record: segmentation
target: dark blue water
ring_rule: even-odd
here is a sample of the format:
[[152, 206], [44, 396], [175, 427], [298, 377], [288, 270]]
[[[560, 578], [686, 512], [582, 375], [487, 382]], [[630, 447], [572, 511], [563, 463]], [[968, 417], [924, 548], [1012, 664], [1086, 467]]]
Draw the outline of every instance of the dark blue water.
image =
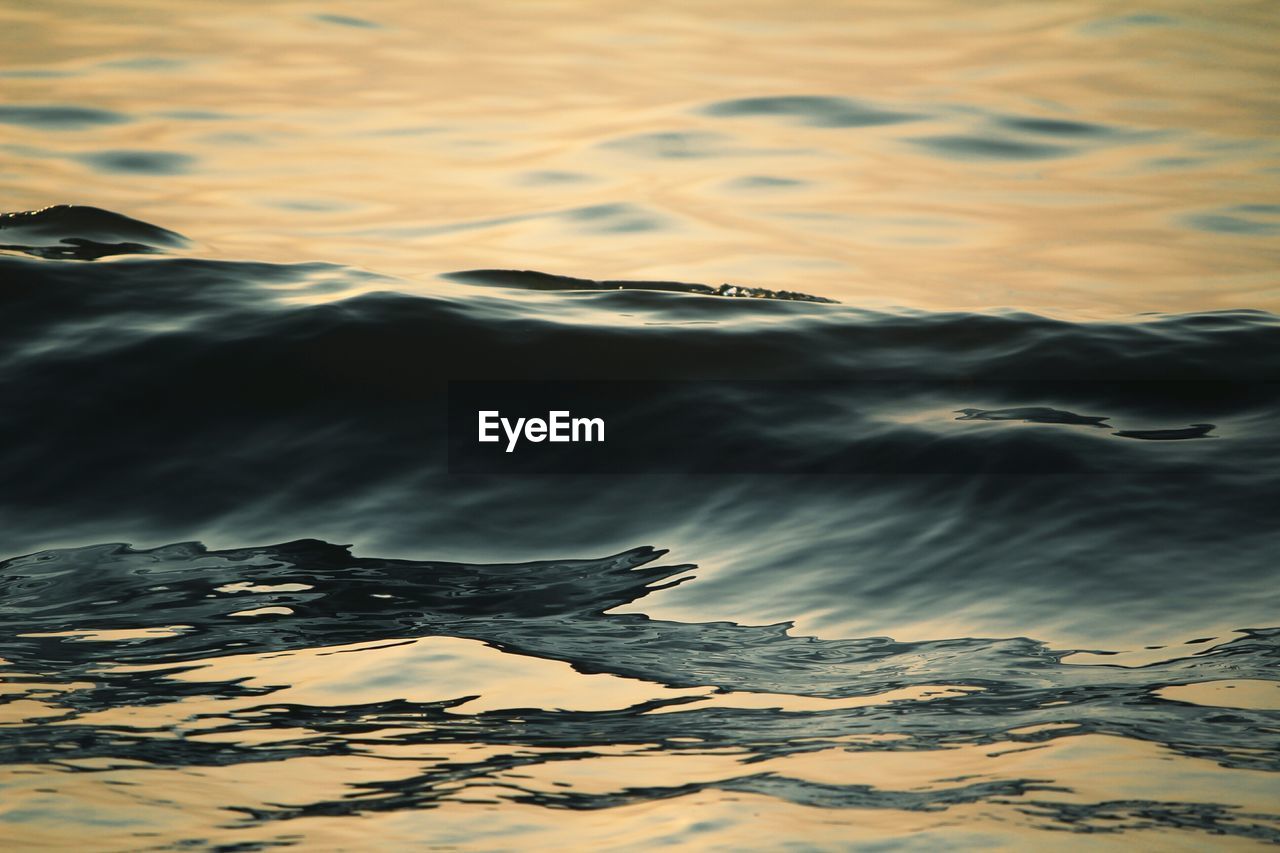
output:
[[[297, 844], [308, 821], [500, 802], [544, 810], [600, 811], [715, 795], [833, 811], [881, 810], [902, 816], [901, 842], [925, 815], [952, 812], [1006, 845], [1046, 830], [1136, 835], [1154, 842], [1280, 841], [1280, 809], [1257, 807], [1275, 792], [1280, 724], [1274, 694], [1279, 619], [1280, 317], [1248, 309], [1079, 323], [1026, 313], [879, 312], [746, 283], [598, 282], [516, 270], [455, 273], [426, 289], [343, 266], [212, 261], [185, 254], [180, 234], [94, 208], [58, 208], [0, 218], [0, 544], [0, 659], [3, 762], [44, 772], [129, 773], [110, 782], [162, 791], [147, 775], [353, 755], [385, 762], [386, 777], [249, 797], [214, 788], [174, 798], [223, 810], [221, 821], [157, 829], [164, 798], [133, 801], [140, 817], [119, 837], [233, 850]], [[728, 473], [451, 473], [446, 438], [451, 380], [642, 381], [647, 433], [664, 448], [694, 447], [683, 466], [754, 435], [765, 462], [734, 456]], [[520, 661], [551, 661], [652, 686], [654, 698], [599, 711], [546, 702], [470, 712], [445, 677], [427, 702], [409, 672], [350, 686], [350, 699], [308, 703], [258, 671], [272, 659], [354, 652], [367, 659], [442, 637], [466, 640]], [[737, 771], [581, 786], [557, 778], [559, 765], [623, 754], [680, 758], [732, 755]], [[792, 760], [837, 753], [877, 760], [937, 756], [925, 782], [843, 782], [783, 769]], [[1163, 796], [1122, 779], [1095, 796], [1089, 762], [1055, 750], [1100, 743], [1096, 769], [1141, 760], [1169, 775]], [[59, 821], [57, 778], [23, 800], [30, 821]], [[1190, 684], [1240, 690], [1248, 699], [1220, 705], [1176, 691]], [[744, 380], [810, 389], [795, 398], [753, 397]], [[427, 759], [456, 743], [478, 748], [475, 758]], [[1011, 769], [994, 757], [1025, 749], [1045, 749]], [[954, 757], [987, 748], [981, 773]], [[938, 695], [852, 702], [905, 690]]]

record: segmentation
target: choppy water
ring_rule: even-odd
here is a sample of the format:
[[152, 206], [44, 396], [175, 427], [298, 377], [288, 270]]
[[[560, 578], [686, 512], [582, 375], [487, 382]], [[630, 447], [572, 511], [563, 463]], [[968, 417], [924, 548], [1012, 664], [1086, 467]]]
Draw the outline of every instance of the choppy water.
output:
[[[1199, 848], [1280, 842], [1280, 533], [1280, 318], [1276, 314], [1275, 10], [1271, 7], [831, 5], [460, 7], [380, 2], [345, 9], [280, 3], [4, 7], [0, 160], [7, 208], [0, 230], [0, 846], [16, 849], [484, 849], [1077, 847]], [[463, 473], [448, 448], [450, 384], [464, 380], [609, 382], [637, 398], [647, 454], [588, 475], [513, 464], [506, 473]]]

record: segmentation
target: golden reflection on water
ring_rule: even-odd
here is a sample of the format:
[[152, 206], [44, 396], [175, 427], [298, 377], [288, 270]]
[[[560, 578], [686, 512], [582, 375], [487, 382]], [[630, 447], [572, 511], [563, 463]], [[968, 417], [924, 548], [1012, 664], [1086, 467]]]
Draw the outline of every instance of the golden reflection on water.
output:
[[[5, 5], [0, 37], [5, 104], [83, 106], [114, 111], [130, 120], [59, 129], [0, 122], [0, 160], [10, 209], [74, 201], [118, 210], [186, 233], [208, 254], [262, 260], [333, 260], [427, 281], [436, 272], [479, 267], [533, 268], [582, 277], [670, 278], [807, 290], [865, 304], [976, 308], [1006, 306], [1078, 315], [1245, 307], [1280, 308], [1277, 267], [1280, 84], [1280, 6], [1270, 2], [969, 4], [934, 2], [657, 2], [418, 3], [382, 0], [346, 7], [287, 2], [63, 2]], [[860, 127], [798, 114], [706, 115], [705, 107], [733, 99], [794, 95], [844, 97], [912, 120]], [[154, 163], [97, 154], [164, 151]], [[1093, 126], [1015, 128], [1025, 118]]]
[[[1248, 813], [1263, 816], [1273, 808], [1280, 786], [1276, 773], [1220, 766], [1215, 760], [1176, 754], [1161, 745], [1109, 735], [1087, 734], [1044, 742], [1006, 741], [930, 750], [896, 750], [896, 737], [856, 733], [843, 740], [863, 747], [849, 752], [827, 737], [812, 751], [762, 759], [737, 747], [688, 747], [677, 752], [649, 743], [570, 747], [404, 741], [418, 730], [408, 721], [357, 734], [354, 754], [170, 767], [122, 758], [85, 758], [71, 751], [58, 763], [0, 767], [0, 816], [18, 849], [78, 847], [92, 832], [93, 850], [153, 849], [199, 837], [239, 843], [289, 841], [309, 849], [411, 849], [425, 842], [465, 849], [553, 848], [622, 849], [678, 842], [683, 848], [761, 849], [762, 839], [801, 838], [819, 850], [908, 837], [926, 844], [1077, 847], [1069, 838], [1044, 840], [1042, 805], [1132, 801], [1195, 802], [1208, 791]], [[191, 697], [164, 705], [136, 705], [60, 719], [51, 718], [60, 686], [42, 702], [4, 705], [8, 725], [32, 709], [50, 725], [90, 726], [198, 742], [241, 744], [299, 743], [322, 734], [305, 728], [221, 729], [233, 716], [290, 704], [347, 706], [402, 698], [425, 701], [476, 695], [450, 712], [465, 716], [499, 708], [611, 709], [657, 698], [707, 695], [706, 689], [675, 690], [633, 679], [575, 673], [568, 664], [505, 654], [476, 641], [436, 637], [200, 660], [169, 677], [185, 681], [244, 679], [243, 685], [281, 687], [266, 697]], [[749, 793], [707, 792], [596, 811], [539, 808], [517, 799], [529, 795], [622, 794], [630, 788], [719, 783], [752, 774], [767, 774], [824, 785], [910, 792], [938, 791], [964, 784], [1041, 779], [1053, 784], [1032, 794], [951, 805], [945, 809], [818, 808]], [[443, 797], [429, 808], [364, 811], [341, 819], [317, 813], [282, 823], [248, 821], [244, 811], [364, 797], [361, 786], [396, 782], [505, 755], [534, 758], [528, 763], [433, 786]], [[934, 688], [843, 700], [717, 694], [708, 698], [725, 707], [771, 707], [793, 711], [929, 700], [957, 693], [953, 688]], [[1186, 849], [1189, 840], [1161, 829], [1102, 839], [1104, 848]], [[1228, 685], [1253, 697], [1265, 682], [1218, 683], [1166, 689], [1174, 699], [1215, 704]], [[1049, 723], [1010, 731], [1022, 737], [1074, 725]], [[706, 706], [699, 702], [664, 710], [675, 714]], [[1213, 845], [1246, 846], [1240, 839], [1224, 838]]]
[[[433, 637], [415, 640], [388, 640], [340, 647], [307, 649], [278, 653], [222, 656], [198, 662], [196, 669], [176, 676], [182, 680], [213, 681], [244, 679], [247, 686], [282, 687], [270, 695], [272, 704], [349, 705], [401, 699], [414, 702], [431, 702], [475, 696], [453, 710], [470, 715], [488, 710], [535, 707], [587, 711], [620, 709], [652, 699], [704, 694], [706, 690], [675, 690], [632, 679], [605, 674], [580, 675], [567, 663], [501, 652], [478, 641], [451, 637]], [[251, 697], [242, 706], [261, 706], [261, 697]], [[143, 671], [165, 667], [133, 667], [122, 671]]]
[[1245, 679], [1234, 679], [1173, 686], [1159, 691], [1160, 697], [1201, 705], [1217, 707], [1271, 710], [1280, 710], [1280, 682]]

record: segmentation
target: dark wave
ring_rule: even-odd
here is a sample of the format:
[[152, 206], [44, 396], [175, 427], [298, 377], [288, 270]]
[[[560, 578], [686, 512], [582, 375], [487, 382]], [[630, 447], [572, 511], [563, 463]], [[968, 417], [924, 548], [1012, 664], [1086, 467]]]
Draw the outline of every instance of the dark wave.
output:
[[[1255, 582], [1257, 556], [1275, 545], [1267, 508], [1276, 490], [1280, 322], [1266, 312], [1239, 310], [1083, 323], [1013, 312], [888, 312], [786, 299], [731, 299], [704, 292], [581, 288], [579, 280], [531, 273], [484, 273], [485, 282], [519, 286], [417, 285], [327, 264], [279, 265], [162, 257], [79, 264], [0, 256], [0, 390], [17, 404], [0, 409], [0, 480], [22, 486], [0, 492], [10, 554], [65, 540], [69, 529], [93, 542], [120, 536], [161, 542], [219, 528], [276, 539], [352, 530], [398, 551], [428, 540], [465, 551], [488, 524], [505, 530], [504, 541], [555, 554], [566, 540], [594, 550], [645, 539], [670, 540], [699, 518], [699, 546], [714, 551], [742, 538], [742, 530], [810, 529], [813, 535], [771, 543], [753, 563], [837, 565], [851, 549], [898, 575], [907, 559], [910, 584], [940, 610], [1032, 573], [1065, 590], [1081, 584], [1078, 565], [1111, 563], [1133, 541], [1183, 581], [1168, 589], [1155, 571], [1135, 573], [1096, 607], [1143, 607], [1153, 592], [1203, 602], [1198, 553], [1209, 547], [1221, 572], [1216, 600], [1226, 614]], [[450, 380], [652, 381], [661, 394], [639, 400], [660, 476], [574, 486], [531, 474], [460, 478], [447, 473], [445, 411]], [[930, 575], [952, 564], [976, 573], [973, 588], [925, 594]], [[776, 474], [765, 481], [729, 475], [680, 489], [681, 469]], [[891, 505], [897, 557], [866, 525]], [[829, 383], [793, 397], [754, 393], [760, 383]], [[1012, 523], [1034, 533], [1036, 545], [1011, 551], [999, 531]], [[1186, 438], [1207, 430], [1187, 424], [1214, 424], [1209, 441], [1126, 441], [1113, 438]], [[866, 475], [839, 479], [790, 476], [840, 469]], [[911, 530], [949, 529], [945, 539], [919, 543]], [[119, 236], [143, 241], [150, 232], [123, 222]], [[1065, 416], [1098, 418], [1111, 432], [1074, 424]], [[881, 606], [897, 606], [887, 589], [873, 594]], [[342, 509], [357, 494], [365, 513]]]
[[[0, 562], [0, 709], [40, 709], [0, 730], [3, 760], [55, 766], [70, 752], [101, 767], [212, 769], [319, 756], [423, 761], [422, 768], [269, 804], [231, 797], [242, 828], [326, 815], [393, 813], [466, 801], [468, 786], [499, 788], [511, 802], [584, 812], [717, 791], [827, 809], [947, 810], [970, 804], [1013, 809], [1038, 826], [1076, 831], [1186, 829], [1277, 842], [1277, 818], [1210, 791], [1191, 797], [1069, 800], [1070, 770], [1054, 764], [1023, 773], [950, 773], [918, 786], [835, 784], [765, 767], [827, 749], [879, 760], [902, 754], [949, 755], [968, 748], [1053, 749], [1082, 736], [1241, 772], [1278, 772], [1274, 710], [1190, 702], [1187, 687], [1273, 681], [1276, 659], [1278, 446], [1280, 317], [1251, 309], [1080, 322], [1019, 312], [872, 311], [796, 292], [669, 282], [596, 281], [525, 271], [473, 271], [418, 284], [328, 264], [232, 263], [174, 254], [184, 237], [95, 208], [61, 207], [3, 218], [0, 286], [0, 554], [27, 554]], [[449, 388], [464, 380], [593, 383], [621, 387], [658, 453], [639, 471], [458, 473], [447, 454]], [[382, 655], [425, 655], [439, 639], [651, 686], [657, 697], [602, 710], [570, 710], [553, 703], [469, 710], [476, 697], [442, 682], [436, 698], [296, 699], [295, 685], [254, 675], [274, 661], [355, 659], [408, 692], [410, 674], [386, 676]], [[564, 762], [619, 754], [655, 757], [736, 755], [733, 771], [707, 779], [621, 782], [604, 790], [535, 785], [530, 776]], [[663, 553], [633, 543], [660, 542], [703, 566], [658, 564]], [[808, 103], [751, 111], [810, 122]], [[486, 749], [470, 758], [424, 759], [459, 743]], [[884, 626], [913, 626], [914, 640], [883, 637]], [[286, 542], [265, 547], [205, 548], [210, 543]], [[1082, 129], [1021, 127], [1020, 131], [1084, 135]], [[710, 617], [661, 617], [664, 606]], [[287, 827], [262, 844], [290, 844]]]
[[91, 260], [112, 255], [133, 254], [149, 254], [187, 245], [188, 241], [182, 235], [120, 214], [94, 207], [75, 205], [56, 205], [38, 210], [0, 214], [0, 251], [13, 251], [50, 259]]

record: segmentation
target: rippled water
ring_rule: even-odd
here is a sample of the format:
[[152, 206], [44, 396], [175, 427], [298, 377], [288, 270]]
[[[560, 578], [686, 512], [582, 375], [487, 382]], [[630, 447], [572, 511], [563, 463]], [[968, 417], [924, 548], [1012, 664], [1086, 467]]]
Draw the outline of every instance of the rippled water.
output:
[[433, 3], [375, 0], [352, 6], [281, 2], [112, 0], [50, 3], [4, 5], [1, 137], [7, 210], [74, 201], [133, 214], [197, 238], [205, 255], [268, 261], [327, 260], [423, 280], [442, 270], [530, 267], [578, 277], [734, 281], [777, 289], [806, 289], [863, 304], [979, 309], [1000, 306], [1089, 314], [1277, 307], [1275, 238], [1280, 227], [1277, 193], [1277, 12], [1270, 2], [982, 4], [871, 2], [632, 3], [628, 2]]
[[[0, 846], [9, 849], [636, 849], [797, 849], [1104, 846], [1179, 849], [1280, 843], [1279, 609], [1280, 321], [1277, 311], [1277, 12], [1272, 4], [689, 4], [222, 3], [55, 3], [0, 7], [0, 182], [0, 409]], [[581, 474], [572, 449], [500, 472], [462, 467], [449, 446], [449, 402], [463, 380], [611, 383], [642, 430], [632, 455]]]

